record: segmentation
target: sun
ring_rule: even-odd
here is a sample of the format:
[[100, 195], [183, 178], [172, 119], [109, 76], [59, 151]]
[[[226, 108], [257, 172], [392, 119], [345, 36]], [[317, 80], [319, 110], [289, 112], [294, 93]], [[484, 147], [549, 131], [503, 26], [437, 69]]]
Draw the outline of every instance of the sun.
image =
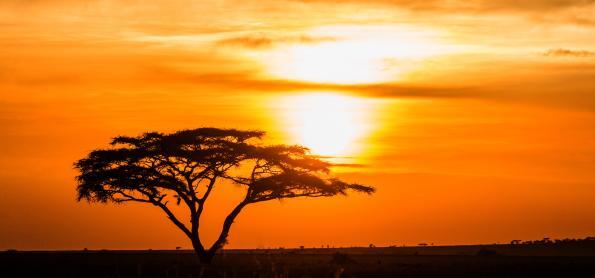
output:
[[375, 57], [374, 50], [370, 45], [352, 42], [344, 42], [338, 43], [332, 42], [315, 45], [302, 45], [289, 47], [282, 52], [286, 59], [286, 63], [274, 63], [270, 69], [273, 75], [291, 79], [313, 82], [323, 83], [346, 84], [373, 83], [381, 81], [387, 77], [382, 70], [382, 60]]
[[332, 157], [345, 157], [355, 155], [362, 150], [362, 141], [371, 127], [369, 120], [370, 105], [365, 99], [332, 93], [309, 93], [284, 97], [281, 102], [285, 121], [289, 132], [294, 141], [309, 148], [313, 154]]
[[403, 75], [419, 66], [421, 61], [434, 55], [448, 53], [453, 51], [452, 47], [440, 42], [435, 38], [439, 35], [433, 31], [391, 26], [328, 26], [312, 30], [307, 34], [313, 37], [329, 37], [334, 39], [313, 43], [299, 43], [287, 45], [281, 45], [268, 51], [261, 56], [269, 76], [291, 80], [298, 80], [308, 82], [349, 85], [399, 81]]

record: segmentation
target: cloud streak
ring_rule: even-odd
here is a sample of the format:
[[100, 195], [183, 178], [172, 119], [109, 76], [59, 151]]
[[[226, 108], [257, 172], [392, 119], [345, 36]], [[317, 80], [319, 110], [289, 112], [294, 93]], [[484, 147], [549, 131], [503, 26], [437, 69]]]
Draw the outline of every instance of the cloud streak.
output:
[[583, 50], [575, 50], [559, 48], [557, 49], [551, 49], [543, 53], [544, 56], [553, 57], [577, 57], [581, 58], [590, 57], [595, 57], [595, 52], [591, 51]]
[[[551, 0], [547, 1], [539, 0], [526, 0], [522, 1], [510, 0], [501, 0], [497, 1], [489, 0], [428, 0], [424, 1], [404, 0], [375, 0], [371, 1], [349, 0], [345, 1], [335, 0], [327, 0], [321, 2], [326, 2], [338, 4], [343, 3], [369, 5], [381, 5], [417, 11], [442, 11], [477, 12], [504, 11], [512, 11], [535, 12], [561, 10], [576, 7], [583, 7], [595, 4], [595, 0]], [[307, 3], [318, 3], [321, 1], [306, 0], [294, 0]]]
[[215, 43], [218, 45], [225, 46], [239, 47], [251, 49], [268, 49], [280, 44], [312, 44], [333, 41], [337, 39], [335, 38], [327, 36], [311, 36], [307, 35], [287, 36], [273, 36], [261, 34], [253, 34], [255, 35], [250, 35], [231, 37], [219, 40]]

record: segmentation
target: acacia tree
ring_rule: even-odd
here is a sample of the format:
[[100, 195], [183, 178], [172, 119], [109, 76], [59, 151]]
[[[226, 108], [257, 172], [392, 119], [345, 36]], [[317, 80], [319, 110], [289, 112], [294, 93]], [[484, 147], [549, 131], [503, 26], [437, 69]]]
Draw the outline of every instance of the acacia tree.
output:
[[[258, 143], [264, 133], [260, 131], [245, 131], [232, 129], [200, 128], [191, 130], [184, 130], [169, 134], [150, 132], [137, 137], [120, 136], [113, 139], [110, 148], [92, 151], [88, 156], [76, 162], [74, 167], [81, 172], [77, 177], [78, 200], [107, 203], [139, 202], [153, 205], [161, 209], [173, 223], [189, 238], [200, 261], [204, 263], [210, 263], [215, 254], [226, 242], [232, 224], [243, 208], [250, 204], [277, 199], [304, 197], [328, 197], [343, 194], [350, 190], [371, 194], [375, 190], [371, 187], [345, 182], [329, 176], [330, 164], [310, 154], [306, 147], [281, 145], [266, 146]], [[220, 234], [211, 247], [207, 248], [201, 241], [199, 234], [200, 226], [199, 221], [207, 200], [216, 185], [225, 181], [245, 187], [245, 196], [225, 218]], [[189, 219], [183, 219], [172, 210], [172, 206], [185, 206], [189, 211]]]

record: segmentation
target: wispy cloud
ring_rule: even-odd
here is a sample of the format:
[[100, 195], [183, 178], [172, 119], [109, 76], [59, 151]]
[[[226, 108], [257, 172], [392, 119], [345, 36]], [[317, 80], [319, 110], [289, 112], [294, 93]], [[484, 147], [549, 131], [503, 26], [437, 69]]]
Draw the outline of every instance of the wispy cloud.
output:
[[[322, 2], [358, 4], [373, 5], [388, 5], [399, 8], [420, 11], [458, 10], [459, 12], [496, 11], [500, 10], [507, 11], [522, 11], [526, 12], [537, 11], [547, 11], [560, 10], [575, 7], [583, 7], [595, 4], [595, 0], [552, 0], [548, 1], [538, 0], [526, 0], [522, 1], [510, 0], [500, 0], [496, 1], [490, 0], [430, 0], [423, 1], [409, 0], [374, 0], [370, 1], [352, 0], [343, 1], [341, 0], [327, 0]], [[322, 1], [304, 0], [294, 0], [296, 1], [310, 3], [318, 3]]]
[[[324, 91], [333, 91], [373, 98], [387, 98], [454, 99], [473, 99], [503, 102], [514, 102], [532, 105], [578, 109], [586, 111], [595, 111], [595, 85], [592, 81], [595, 73], [595, 66], [576, 66], [559, 64], [551, 67], [541, 67], [540, 75], [527, 75], [519, 72], [516, 79], [508, 80], [505, 76], [501, 79], [464, 85], [444, 84], [420, 84], [391, 82], [368, 84], [343, 84], [321, 83], [293, 80], [264, 78], [257, 72], [231, 72], [195, 73], [172, 68], [163, 68], [154, 71], [158, 75], [153, 78], [156, 82], [175, 83], [181, 83], [189, 85], [206, 86], [229, 92], [254, 92], [271, 94], [293, 92]], [[532, 67], [540, 67], [536, 63]]]
[[254, 49], [263, 49], [270, 48], [278, 44], [309, 44], [325, 42], [337, 40], [336, 38], [325, 36], [311, 36], [307, 35], [285, 36], [273, 36], [262, 34], [254, 34], [256, 35], [251, 35], [231, 37], [217, 41], [217, 45], [240, 47]]
[[544, 56], [553, 57], [595, 57], [595, 52], [593, 51], [581, 50], [576, 50], [559, 48], [557, 49], [551, 49], [543, 53]]

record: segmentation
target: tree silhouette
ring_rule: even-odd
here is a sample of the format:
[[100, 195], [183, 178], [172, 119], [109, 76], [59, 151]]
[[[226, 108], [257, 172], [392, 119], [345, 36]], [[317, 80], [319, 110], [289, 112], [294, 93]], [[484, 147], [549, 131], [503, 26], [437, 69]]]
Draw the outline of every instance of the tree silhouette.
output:
[[[327, 197], [345, 193], [349, 190], [370, 194], [374, 192], [374, 188], [363, 185], [348, 183], [329, 176], [330, 164], [310, 154], [307, 148], [299, 146], [276, 145], [268, 146], [259, 144], [259, 140], [265, 133], [260, 131], [245, 131], [232, 129], [201, 128], [190, 130], [184, 130], [169, 134], [150, 132], [137, 137], [120, 136], [113, 139], [110, 148], [92, 151], [87, 157], [75, 162], [75, 168], [81, 172], [77, 177], [77, 185], [78, 201], [85, 200], [92, 202], [138, 202], [151, 204], [160, 208], [177, 227], [189, 238], [200, 261], [209, 264], [214, 255], [226, 242], [232, 224], [243, 208], [249, 204], [278, 199], [302, 197]], [[209, 249], [202, 244], [199, 234], [199, 221], [207, 200], [215, 186], [224, 180], [247, 188], [245, 196], [225, 218], [220, 234]], [[189, 211], [189, 219], [185, 221], [173, 211], [171, 207], [185, 205]]]

